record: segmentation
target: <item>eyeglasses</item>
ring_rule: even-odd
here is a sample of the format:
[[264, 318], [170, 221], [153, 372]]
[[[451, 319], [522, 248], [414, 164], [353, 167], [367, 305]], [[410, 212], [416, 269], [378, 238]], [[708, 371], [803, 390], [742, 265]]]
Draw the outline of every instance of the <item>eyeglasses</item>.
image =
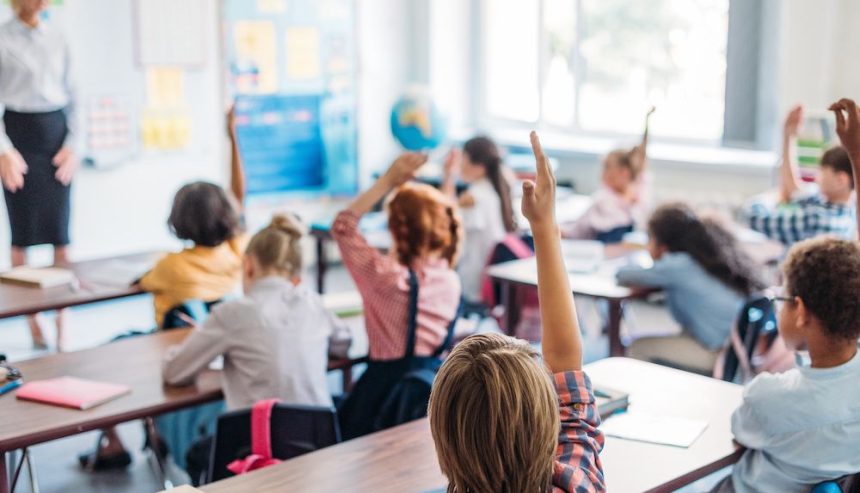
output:
[[772, 302], [777, 310], [781, 309], [783, 305], [790, 303], [795, 303], [795, 297], [789, 296], [779, 296], [775, 295], [769, 297], [770, 301]]

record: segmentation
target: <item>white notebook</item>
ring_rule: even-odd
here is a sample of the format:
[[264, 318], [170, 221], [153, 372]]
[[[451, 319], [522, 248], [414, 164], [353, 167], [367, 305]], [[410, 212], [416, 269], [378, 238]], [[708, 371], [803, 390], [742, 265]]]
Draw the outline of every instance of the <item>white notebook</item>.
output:
[[613, 415], [601, 423], [600, 429], [608, 436], [637, 441], [681, 447], [690, 447], [708, 426], [707, 421], [666, 416], [650, 415], [645, 413], [627, 412]]
[[0, 274], [0, 281], [8, 283], [40, 288], [48, 288], [67, 285], [73, 285], [76, 281], [75, 275], [71, 270], [53, 267], [35, 268], [21, 266]]

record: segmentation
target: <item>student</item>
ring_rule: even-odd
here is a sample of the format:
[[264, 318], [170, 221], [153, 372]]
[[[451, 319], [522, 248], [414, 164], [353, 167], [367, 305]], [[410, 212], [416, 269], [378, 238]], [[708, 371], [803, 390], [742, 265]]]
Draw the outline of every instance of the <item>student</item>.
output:
[[860, 357], [856, 348], [860, 335], [860, 305], [856, 302], [860, 287], [860, 245], [829, 236], [800, 242], [792, 248], [783, 266], [784, 280], [783, 295], [779, 297], [778, 329], [787, 346], [793, 350], [808, 350], [811, 366], [793, 369], [781, 374], [760, 373], [745, 389], [742, 404], [732, 415], [732, 430], [736, 441], [748, 449], [735, 466], [732, 474], [718, 491], [753, 492], [773, 491], [805, 493], [818, 483], [860, 471], [860, 455], [856, 452], [860, 439], [860, 393], [856, 390], [860, 377]]
[[582, 369], [581, 338], [572, 297], [563, 263], [555, 214], [555, 179], [534, 131], [531, 137], [537, 164], [537, 183], [526, 182], [523, 187], [523, 211], [534, 233], [538, 271], [538, 287], [543, 325], [542, 363], [535, 351], [524, 341], [496, 334], [474, 335], [457, 345], [443, 364], [433, 388], [429, 409], [430, 425], [441, 469], [449, 481], [448, 491], [461, 493], [584, 492], [606, 491], [599, 454], [605, 440], [598, 429], [599, 417], [589, 379]]
[[499, 149], [489, 137], [479, 136], [469, 140], [464, 144], [462, 154], [454, 149], [446, 158], [443, 191], [453, 197], [456, 193], [455, 186], [458, 177], [468, 184], [468, 190], [461, 194], [458, 200], [462, 216], [465, 235], [462, 255], [457, 268], [463, 284], [464, 297], [471, 303], [481, 303], [481, 286], [482, 274], [489, 256], [496, 245], [504, 239], [506, 234], [515, 232], [517, 228], [511, 197], [511, 186], [507, 179]]
[[571, 224], [563, 226], [562, 231], [563, 236], [570, 239], [594, 239], [607, 243], [619, 243], [624, 234], [632, 231], [644, 222], [649, 205], [648, 195], [647, 150], [650, 117], [656, 109], [652, 107], [646, 115], [643, 137], [639, 145], [630, 150], [620, 149], [610, 152], [604, 159], [601, 181], [603, 186], [592, 195], [593, 202], [580, 219]]
[[328, 341], [338, 323], [323, 306], [320, 296], [301, 284], [302, 262], [301, 244], [302, 228], [295, 217], [276, 214], [270, 225], [255, 234], [248, 245], [242, 264], [242, 281], [245, 297], [217, 305], [204, 323], [193, 331], [180, 346], [171, 347], [165, 356], [162, 368], [164, 381], [171, 385], [188, 384], [218, 356], [224, 356], [223, 384], [227, 410], [249, 408], [259, 400], [277, 398], [286, 403], [325, 406], [332, 406], [326, 378], [328, 359]]
[[[421, 365], [429, 369], [436, 369], [440, 363], [433, 355], [445, 344], [450, 324], [456, 319], [461, 295], [460, 279], [454, 269], [458, 256], [461, 234], [460, 221], [453, 202], [434, 187], [406, 183], [426, 161], [426, 156], [415, 153], [406, 153], [397, 158], [373, 186], [358, 197], [349, 207], [338, 214], [331, 228], [333, 238], [337, 241], [343, 260], [363, 299], [370, 361], [366, 370], [339, 410], [342, 434], [346, 440], [373, 431], [384, 401], [401, 377], [411, 369], [415, 359], [407, 351], [410, 328], [410, 293], [415, 290], [409, 284], [415, 281], [418, 292], [414, 337], [414, 353]], [[388, 226], [393, 240], [392, 255], [384, 255], [369, 245], [358, 229], [359, 219], [392, 190], [396, 190], [388, 203]]]
[[817, 180], [819, 191], [811, 193], [803, 189], [795, 153], [797, 135], [803, 116], [803, 106], [796, 106], [786, 117], [783, 134], [783, 155], [780, 173], [779, 204], [775, 207], [768, 204], [766, 200], [756, 199], [750, 203], [747, 213], [751, 228], [787, 245], [823, 234], [832, 234], [845, 239], [853, 238], [856, 232], [855, 223], [856, 209], [852, 201], [853, 182], [851, 165], [848, 154], [842, 146], [834, 146], [821, 156]]
[[[179, 239], [192, 242], [193, 246], [164, 257], [138, 281], [142, 289], [153, 294], [157, 328], [163, 328], [166, 314], [173, 308], [189, 300], [215, 302], [235, 291], [241, 281], [242, 271], [242, 255], [248, 238], [241, 229], [241, 211], [245, 193], [245, 179], [236, 136], [234, 109], [227, 114], [227, 128], [231, 146], [231, 197], [220, 186], [205, 182], [196, 182], [184, 186], [176, 193], [168, 222], [169, 227]], [[97, 450], [79, 455], [81, 467], [92, 470], [123, 468], [131, 463], [131, 456], [124, 447], [115, 428], [104, 429]]]
[[245, 180], [236, 135], [234, 109], [228, 115], [228, 133], [231, 144], [231, 184], [232, 198], [221, 186], [206, 182], [196, 182], [185, 185], [176, 193], [168, 222], [170, 229], [179, 239], [191, 242], [191, 246], [179, 252], [166, 255], [139, 282], [142, 289], [153, 294], [156, 322], [160, 329], [164, 326], [165, 316], [169, 310], [189, 300], [209, 302], [219, 301], [238, 287], [242, 273], [242, 256], [248, 237], [243, 231], [241, 215], [245, 192]]
[[629, 356], [642, 360], [667, 363], [687, 369], [710, 374], [745, 299], [766, 286], [760, 275], [760, 269], [743, 249], [733, 234], [714, 218], [701, 218], [687, 205], [679, 203], [660, 206], [650, 218], [648, 226], [649, 239], [648, 248], [654, 262], [653, 267], [624, 266], [616, 273], [619, 283], [633, 287], [660, 288], [665, 291], [670, 312], [684, 330], [680, 336], [639, 338], [630, 346]]

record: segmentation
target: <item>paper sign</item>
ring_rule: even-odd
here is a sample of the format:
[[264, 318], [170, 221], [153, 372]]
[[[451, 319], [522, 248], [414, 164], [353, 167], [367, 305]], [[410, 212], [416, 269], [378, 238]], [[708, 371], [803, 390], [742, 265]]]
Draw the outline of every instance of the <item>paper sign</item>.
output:
[[257, 8], [260, 13], [271, 14], [281, 14], [287, 12], [287, 4], [286, 0], [257, 0]]
[[277, 65], [275, 25], [270, 21], [237, 21], [234, 26], [233, 34], [236, 53], [236, 60], [233, 69], [235, 79], [236, 91], [243, 94], [272, 93], [276, 91], [278, 86], [278, 70]]
[[177, 108], [184, 105], [185, 100], [184, 95], [184, 86], [183, 73], [181, 69], [172, 67], [151, 67], [146, 70], [147, 96], [148, 106], [152, 108], [161, 109]]
[[313, 27], [294, 27], [286, 29], [286, 58], [287, 76], [292, 79], [314, 79], [320, 77], [321, 69], [320, 64], [320, 33], [318, 29]]

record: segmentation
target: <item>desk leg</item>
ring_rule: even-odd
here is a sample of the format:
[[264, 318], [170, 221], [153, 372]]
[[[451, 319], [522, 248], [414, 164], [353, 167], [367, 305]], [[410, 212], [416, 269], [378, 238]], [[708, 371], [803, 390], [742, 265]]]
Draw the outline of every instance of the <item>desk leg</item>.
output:
[[609, 350], [610, 356], [625, 356], [626, 350], [621, 340], [621, 335], [622, 305], [622, 301], [617, 299], [608, 299], [608, 318], [606, 327], [606, 331], [608, 335], [609, 343]]
[[326, 253], [326, 239], [322, 236], [317, 236], [316, 240], [317, 270], [317, 290], [319, 294], [323, 294], [324, 292], [325, 275], [327, 270], [328, 265]]
[[514, 336], [519, 319], [520, 313], [520, 303], [517, 286], [512, 282], [502, 281], [501, 289], [502, 301], [505, 311], [503, 320], [504, 324], [503, 330], [507, 335]]
[[4, 451], [0, 453], [0, 493], [9, 493], [10, 489], [10, 481], [7, 466], [8, 466], [7, 462], [12, 455]]

